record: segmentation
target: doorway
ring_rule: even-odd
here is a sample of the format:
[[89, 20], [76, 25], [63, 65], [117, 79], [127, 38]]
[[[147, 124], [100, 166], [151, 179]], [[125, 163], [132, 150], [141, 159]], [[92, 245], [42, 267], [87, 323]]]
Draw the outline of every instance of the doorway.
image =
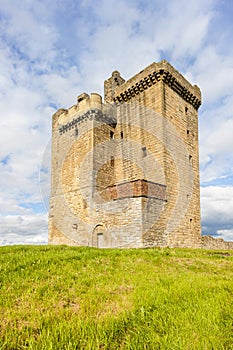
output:
[[104, 246], [103, 233], [101, 232], [99, 233], [97, 233], [97, 247], [100, 248], [104, 248]]
[[93, 247], [102, 248], [106, 248], [110, 245], [108, 245], [108, 240], [106, 234], [106, 233], [104, 225], [100, 224], [98, 224], [94, 229], [92, 235], [92, 245]]

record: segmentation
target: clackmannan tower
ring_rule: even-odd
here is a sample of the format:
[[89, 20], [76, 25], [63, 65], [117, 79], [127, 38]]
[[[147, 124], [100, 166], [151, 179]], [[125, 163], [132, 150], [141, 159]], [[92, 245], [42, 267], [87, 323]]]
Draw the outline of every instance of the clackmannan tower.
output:
[[89, 95], [85, 93], [78, 96], [76, 104], [68, 109], [60, 109], [53, 115], [52, 130], [52, 168], [49, 225], [49, 243], [101, 247], [152, 247], [156, 246], [183, 247], [199, 247], [201, 243], [198, 132], [198, 109], [201, 104], [201, 95], [199, 87], [191, 84], [177, 71], [166, 60], [157, 63], [153, 63], [127, 81], [123, 79], [118, 71], [114, 71], [111, 77], [104, 82], [104, 102], [99, 94], [93, 93]]

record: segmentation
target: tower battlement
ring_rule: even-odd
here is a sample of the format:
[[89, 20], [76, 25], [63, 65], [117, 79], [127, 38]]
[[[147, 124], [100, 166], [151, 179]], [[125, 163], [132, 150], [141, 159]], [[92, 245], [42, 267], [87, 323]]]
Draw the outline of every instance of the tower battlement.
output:
[[77, 97], [77, 103], [69, 108], [67, 109], [59, 109], [53, 116], [53, 122], [56, 123], [64, 124], [70, 121], [73, 117], [74, 116], [83, 113], [88, 110], [92, 110], [97, 109], [101, 111], [103, 110], [102, 96], [97, 93], [91, 93], [89, 96], [87, 93], [83, 93]]

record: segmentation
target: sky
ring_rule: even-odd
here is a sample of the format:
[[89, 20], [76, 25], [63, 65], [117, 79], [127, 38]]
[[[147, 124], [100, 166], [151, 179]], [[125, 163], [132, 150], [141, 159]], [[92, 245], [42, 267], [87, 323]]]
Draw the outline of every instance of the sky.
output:
[[103, 95], [103, 82], [117, 69], [124, 78], [128, 79], [153, 62], [158, 62], [165, 58], [193, 84], [197, 84], [201, 88], [203, 101], [199, 111], [199, 129], [202, 229], [203, 234], [233, 241], [233, 45], [233, 1], [225, 0], [127, 0], [0, 0], [0, 211], [0, 245], [21, 244], [46, 244], [48, 235], [47, 230], [48, 214], [51, 117], [59, 108], [68, 108], [74, 104], [78, 95], [84, 92], [96, 92]]

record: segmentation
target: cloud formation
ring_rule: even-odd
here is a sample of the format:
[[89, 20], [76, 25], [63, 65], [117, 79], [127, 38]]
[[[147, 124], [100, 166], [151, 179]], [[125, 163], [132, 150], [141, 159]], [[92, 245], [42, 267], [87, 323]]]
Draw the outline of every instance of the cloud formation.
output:
[[[233, 92], [233, 48], [228, 44], [232, 41], [233, 29], [232, 21], [233, 5], [228, 1], [219, 2], [215, 0], [196, 1], [174, 0], [169, 2], [141, 0], [100, 0], [95, 4], [89, 0], [74, 1], [46, 0], [36, 1], [2, 0], [0, 6], [0, 100], [1, 106], [0, 131], [0, 244], [47, 242], [46, 210], [49, 190], [48, 153], [43, 154], [50, 139], [51, 127], [51, 116], [59, 107], [69, 107], [75, 103], [76, 96], [83, 92], [97, 92], [103, 94], [103, 82], [116, 68], [127, 79], [154, 61], [166, 59], [193, 83], [200, 85], [203, 96], [203, 105], [200, 110], [200, 161], [202, 188], [202, 213], [203, 233], [224, 237], [229, 240], [233, 240], [233, 218], [232, 211], [233, 168], [232, 139], [233, 117], [232, 112]], [[46, 202], [45, 209], [41, 197], [41, 189]]]

